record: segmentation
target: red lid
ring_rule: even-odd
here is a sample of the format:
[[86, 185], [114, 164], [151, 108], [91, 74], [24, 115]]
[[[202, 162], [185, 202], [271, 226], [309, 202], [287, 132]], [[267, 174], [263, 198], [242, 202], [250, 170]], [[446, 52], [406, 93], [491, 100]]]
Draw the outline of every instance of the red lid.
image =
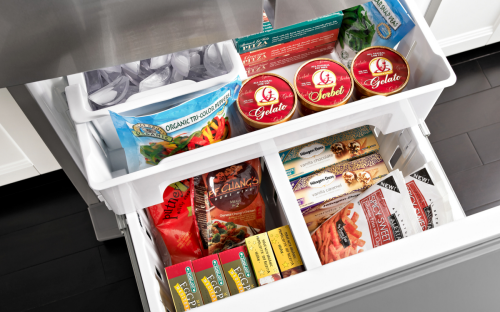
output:
[[210, 268], [213, 267], [213, 261], [215, 260], [220, 267], [219, 258], [217, 254], [213, 254], [196, 260], [191, 261], [195, 272], [199, 272]]
[[246, 247], [247, 246], [240, 246], [236, 248], [235, 248], [219, 253], [220, 261], [223, 265], [224, 264], [240, 259], [240, 251], [247, 259], [248, 257], [248, 253]]
[[396, 93], [402, 90], [407, 84], [410, 74], [409, 66], [405, 58], [395, 50], [385, 47], [370, 47], [358, 53], [354, 59], [351, 67], [353, 76], [356, 82], [365, 92], [368, 91], [369, 95], [388, 95]]
[[296, 95], [291, 85], [283, 78], [277, 75], [267, 73], [263, 73], [252, 77], [243, 83], [237, 100], [238, 108], [243, 117], [253, 125], [272, 125], [289, 120], [295, 109], [296, 101]]
[[300, 98], [308, 104], [315, 106], [333, 107], [339, 104], [344, 104], [349, 98], [352, 93], [353, 85], [351, 76], [347, 69], [341, 64], [330, 59], [321, 58], [312, 60], [302, 65], [298, 70], [295, 76], [295, 84], [297, 92]]
[[168, 279], [172, 279], [182, 275], [184, 275], [187, 273], [186, 268], [189, 268], [193, 273], [192, 261], [188, 260], [175, 265], [170, 266], [165, 268], [166, 274]]

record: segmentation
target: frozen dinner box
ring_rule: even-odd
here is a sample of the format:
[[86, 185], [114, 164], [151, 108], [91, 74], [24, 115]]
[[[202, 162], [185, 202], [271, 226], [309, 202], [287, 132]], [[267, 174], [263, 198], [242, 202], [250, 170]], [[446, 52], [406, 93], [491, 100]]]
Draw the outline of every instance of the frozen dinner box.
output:
[[193, 267], [200, 290], [201, 295], [205, 304], [218, 301], [230, 296], [229, 290], [219, 261], [219, 257], [215, 254], [193, 261]]
[[257, 234], [246, 239], [246, 244], [258, 284], [260, 286], [266, 285], [281, 279], [280, 273], [267, 233]]
[[282, 151], [279, 154], [288, 177], [291, 180], [302, 177], [310, 173], [338, 163], [369, 154], [379, 149], [377, 141], [369, 126], [363, 126], [354, 129], [323, 138]]
[[268, 234], [273, 250], [280, 268], [283, 278], [286, 278], [299, 273], [305, 271], [302, 260], [299, 253], [297, 247], [289, 227], [290, 226], [286, 225], [275, 229], [268, 232]]
[[234, 43], [237, 50], [240, 54], [272, 46], [278, 44], [288, 42], [296, 39], [321, 33], [331, 30], [339, 29], [342, 22], [343, 13], [339, 11], [314, 19], [313, 19], [278, 29], [270, 29], [266, 23], [266, 17], [264, 17], [263, 27], [264, 31], [256, 34], [234, 39]]
[[240, 246], [218, 254], [226, 279], [229, 290], [231, 295], [239, 294], [252, 289], [258, 286], [248, 257], [248, 252], [246, 246]]
[[202, 299], [196, 279], [194, 274], [194, 270], [191, 261], [187, 261], [167, 267], [165, 269], [171, 293], [177, 312], [189, 310], [203, 305]]

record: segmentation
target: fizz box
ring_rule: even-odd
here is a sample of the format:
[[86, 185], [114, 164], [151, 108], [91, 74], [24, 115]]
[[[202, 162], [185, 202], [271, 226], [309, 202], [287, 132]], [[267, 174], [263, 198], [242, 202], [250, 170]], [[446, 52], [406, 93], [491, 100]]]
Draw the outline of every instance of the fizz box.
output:
[[422, 231], [428, 230], [446, 223], [451, 219], [451, 207], [446, 196], [443, 195], [442, 187], [442, 181], [438, 179], [439, 175], [437, 173], [433, 163], [430, 162], [409, 175], [405, 179], [407, 189], [408, 189], [415, 213]]
[[286, 66], [322, 56], [332, 53], [335, 47], [335, 41], [331, 42], [306, 49], [298, 50], [292, 53], [266, 60], [262, 62], [244, 66], [248, 76], [257, 74], [280, 68]]
[[379, 146], [375, 137], [369, 126], [363, 126], [357, 128], [323, 138], [285, 150], [279, 152], [280, 158], [286, 171], [289, 180], [293, 180], [338, 163], [358, 158], [378, 150]]
[[218, 301], [230, 296], [230, 295], [227, 283], [225, 279], [223, 271], [219, 261], [219, 257], [215, 254], [214, 255], [210, 255], [197, 260], [192, 261], [193, 268], [195, 273], [197, 282], [200, 288], [200, 292], [204, 303], [206, 304]]
[[175, 305], [176, 311], [186, 311], [203, 305], [202, 297], [196, 279], [191, 261], [186, 261], [181, 263], [167, 267], [165, 269], [172, 297]]
[[292, 234], [288, 225], [283, 226], [267, 232], [283, 278], [286, 278], [304, 271], [305, 269]]
[[258, 284], [260, 286], [266, 285], [281, 279], [280, 271], [273, 252], [267, 233], [257, 234], [246, 239], [246, 244]]
[[264, 31], [259, 33], [239, 38], [233, 39], [236, 49], [239, 54], [257, 50], [301, 38], [340, 28], [342, 21], [343, 13], [339, 11], [317, 18], [277, 29], [270, 28], [269, 26], [267, 16], [264, 16], [263, 21], [263, 27]]
[[339, 260], [405, 238], [422, 231], [418, 224], [408, 193], [405, 188], [404, 178], [399, 170], [395, 170], [373, 185], [344, 208], [326, 221], [311, 234], [312, 239], [322, 263], [325, 264]]
[[258, 286], [252, 268], [250, 261], [248, 257], [248, 252], [246, 246], [241, 246], [222, 252], [218, 254], [228, 286], [231, 295], [235, 295], [252, 289]]
[[237, 99], [237, 106], [248, 130], [252, 131], [281, 123], [290, 120], [295, 111], [297, 102], [297, 97], [294, 89], [290, 83], [284, 78], [279, 75], [268, 73], [255, 75], [244, 82]]
[[354, 59], [351, 68], [353, 77], [357, 91], [362, 95], [367, 96], [379, 95], [388, 96], [402, 91], [406, 86], [410, 77], [410, 70], [409, 65], [404, 57], [398, 52], [390, 48], [377, 46], [368, 48], [358, 53]]
[[300, 101], [299, 111], [301, 112], [301, 115], [307, 115], [311, 113], [324, 110], [342, 105], [348, 102], [353, 92], [353, 81], [349, 70], [342, 64], [331, 59], [325, 58], [317, 58], [309, 61], [303, 64], [297, 71], [295, 77], [294, 82]]

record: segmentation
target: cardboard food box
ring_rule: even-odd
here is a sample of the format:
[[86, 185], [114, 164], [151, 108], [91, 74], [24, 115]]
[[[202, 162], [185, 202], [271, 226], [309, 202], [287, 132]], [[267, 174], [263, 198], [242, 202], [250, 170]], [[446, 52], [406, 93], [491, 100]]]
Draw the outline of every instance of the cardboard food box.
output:
[[296, 179], [335, 164], [361, 157], [379, 150], [379, 146], [376, 139], [369, 126], [363, 126], [357, 128], [323, 138], [282, 151], [279, 154], [287, 175], [290, 180]]
[[248, 257], [248, 252], [246, 246], [240, 246], [218, 254], [220, 260], [230, 293], [232, 295], [238, 294], [252, 289], [258, 286]]
[[246, 238], [246, 244], [258, 285], [261, 286], [274, 282], [281, 279], [279, 268], [274, 255], [267, 233], [263, 233]]
[[257, 50], [301, 38], [340, 28], [344, 14], [340, 11], [314, 19], [277, 29], [273, 29], [264, 13], [263, 18], [263, 27], [264, 31], [256, 34], [234, 39], [235, 46], [239, 54]]
[[[353, 160], [336, 164], [290, 182], [293, 190], [309, 229], [311, 231], [321, 224], [323, 218], [327, 218], [341, 209], [355, 197], [379, 180], [389, 172], [380, 154], [376, 152], [369, 155]], [[311, 220], [309, 215], [313, 213], [316, 219]], [[322, 211], [322, 215], [317, 212]]]
[[248, 76], [249, 76], [279, 68], [311, 59], [329, 54], [333, 52], [335, 46], [335, 42], [331, 42], [326, 44], [320, 45], [313, 48], [296, 51], [292, 53], [262, 62], [246, 66], [244, 66]]
[[200, 291], [204, 304], [206, 304], [220, 300], [230, 296], [229, 290], [220, 264], [218, 255], [214, 254], [192, 261], [193, 267], [196, 277], [197, 282], [200, 288]]
[[186, 311], [203, 305], [202, 297], [194, 274], [193, 266], [191, 261], [187, 261], [164, 268], [165, 270], [170, 288], [171, 293], [174, 303], [177, 312]]
[[313, 48], [328, 43], [333, 43], [337, 40], [339, 29], [334, 29], [328, 31], [313, 35], [293, 40], [288, 42], [275, 45], [261, 49], [241, 54], [239, 54], [244, 66], [248, 66], [277, 58], [288, 54]]
[[299, 273], [305, 271], [303, 263], [288, 225], [283, 226], [267, 232], [283, 278], [285, 278]]

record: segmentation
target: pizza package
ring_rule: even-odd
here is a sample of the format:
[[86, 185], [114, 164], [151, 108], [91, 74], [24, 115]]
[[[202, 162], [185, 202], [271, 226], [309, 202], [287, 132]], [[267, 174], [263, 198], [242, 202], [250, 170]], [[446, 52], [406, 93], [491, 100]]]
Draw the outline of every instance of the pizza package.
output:
[[237, 246], [243, 245], [247, 237], [265, 232], [265, 202], [260, 192], [261, 176], [261, 167], [260, 158], [250, 160], [207, 173], [202, 175], [204, 183], [206, 188], [208, 204], [209, 205], [206, 225], [201, 225], [202, 230], [205, 227], [208, 232], [208, 254], [212, 254], [221, 252]]
[[147, 208], [157, 230], [160, 234], [170, 255], [171, 259], [173, 265], [189, 260], [195, 260], [203, 256], [202, 246], [198, 228], [193, 207], [193, 183], [192, 179], [188, 179], [170, 184], [165, 190], [163, 196], [164, 202]]
[[445, 195], [443, 182], [439, 178], [434, 163], [430, 162], [404, 178], [420, 227], [424, 231], [439, 226], [448, 222], [452, 219], [451, 212], [451, 207], [448, 199]]
[[310, 235], [323, 265], [335, 261], [402, 239], [422, 231], [419, 225], [408, 193], [406, 189], [403, 175], [399, 170], [395, 170], [373, 185], [352, 201], [344, 208], [327, 220]]

